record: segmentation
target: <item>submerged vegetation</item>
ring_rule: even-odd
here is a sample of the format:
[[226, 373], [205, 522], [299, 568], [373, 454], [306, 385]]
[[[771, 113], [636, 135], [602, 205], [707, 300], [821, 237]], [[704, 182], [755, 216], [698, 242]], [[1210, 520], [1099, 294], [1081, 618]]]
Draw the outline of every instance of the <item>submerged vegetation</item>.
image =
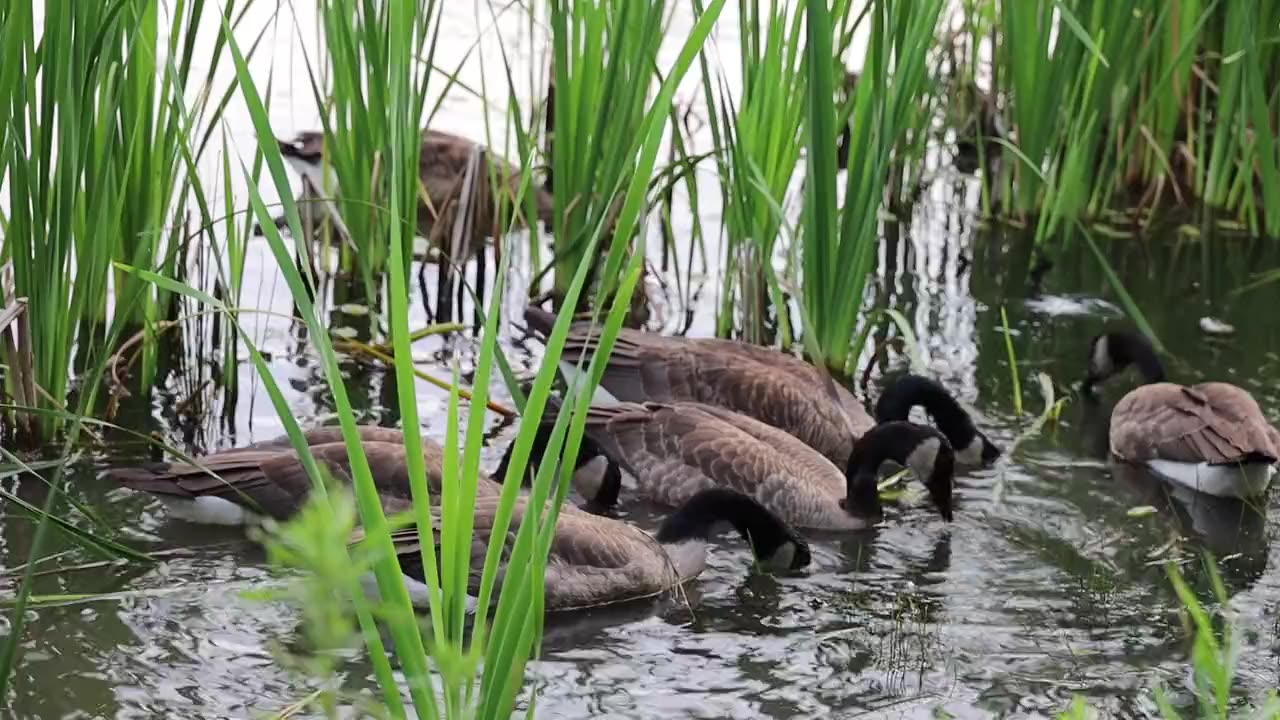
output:
[[[1117, 217], [1140, 228], [1171, 207], [1227, 218], [1254, 234], [1280, 238], [1279, 6], [1202, 2], [810, 0], [741, 2], [732, 28], [727, 0], [698, 0], [689, 8], [655, 0], [552, 0], [527, 7], [549, 75], [526, 89], [501, 36], [502, 93], [466, 88], [435, 57], [444, 22], [444, 2], [318, 3], [322, 53], [304, 58], [323, 132], [323, 181], [303, 196], [335, 221], [316, 243], [270, 123], [271, 83], [250, 70], [265, 29], [242, 29], [249, 8], [237, 3], [51, 0], [0, 5], [0, 124], [0, 364], [3, 432], [31, 449], [63, 439], [64, 459], [81, 450], [82, 426], [107, 426], [122, 402], [148, 417], [129, 433], [151, 430], [153, 391], [204, 362], [233, 416], [244, 357], [307, 468], [316, 493], [305, 514], [266, 541], [276, 561], [310, 571], [304, 627], [316, 650], [365, 644], [388, 716], [505, 717], [527, 702], [526, 667], [539, 650], [543, 621], [541, 582], [572, 468], [543, 463], [526, 493], [531, 511], [510, 538], [507, 532], [573, 312], [589, 313], [604, 333], [586, 385], [569, 396], [545, 452], [576, 458], [589, 399], [619, 328], [645, 318], [648, 252], [658, 205], [676, 195], [696, 209], [699, 176], [715, 178], [722, 214], [715, 226], [695, 211], [688, 231], [705, 257], [719, 252], [715, 331], [762, 344], [792, 345], [851, 385], [879, 326], [913, 348], [910, 324], [875, 290], [890, 233], [898, 233], [945, 160], [973, 163], [987, 220], [1035, 228], [1036, 246], [1048, 256], [1083, 234], [1134, 323], [1149, 327], [1093, 239], [1094, 222]], [[477, 226], [493, 229], [494, 287], [464, 286], [476, 315], [474, 347], [451, 361], [443, 492], [432, 498], [422, 462], [411, 300], [417, 236], [471, 240]], [[353, 498], [332, 492], [249, 322], [255, 289], [243, 285], [253, 225], [288, 290], [299, 351], [314, 354], [351, 458]], [[377, 319], [390, 403], [404, 428], [414, 507], [409, 517], [387, 517], [355, 430], [363, 415], [352, 397], [351, 358], [334, 333], [332, 314], [353, 307]], [[509, 149], [517, 183], [477, 145], [445, 206], [435, 208], [421, 182], [422, 130], [434, 124], [444, 95], [462, 89], [509, 108], [507, 125], [470, 138]], [[548, 291], [562, 312], [532, 384], [520, 385], [499, 342], [519, 253], [505, 230], [525, 226], [530, 234], [531, 296]], [[501, 386], [522, 416], [484, 566], [472, 568], [473, 508], [490, 401]], [[0, 703], [4, 703], [43, 532], [54, 527], [101, 555], [149, 560], [106, 537], [106, 524], [78, 505], [92, 532], [51, 512], [62, 505], [60, 468], [45, 509], [22, 506], [39, 523], [0, 663]], [[1226, 717], [1232, 652], [1214, 639], [1206, 611], [1175, 574], [1172, 584], [1196, 625], [1194, 665], [1206, 678], [1203, 717]], [[431, 603], [426, 621], [414, 615], [391, 532], [416, 528]], [[688, 90], [707, 123], [711, 147], [702, 148], [675, 106], [678, 88]], [[244, 107], [258, 145], [238, 149], [229, 141], [230, 109]], [[678, 12], [694, 15], [673, 56], [662, 52]], [[1008, 320], [1003, 317], [1015, 406], [1021, 409], [1021, 388]], [[555, 200], [548, 227], [537, 227], [537, 193], [543, 183]], [[489, 250], [445, 254], [437, 273], [449, 273]], [[467, 577], [480, 572], [479, 614], [468, 615]], [[215, 182], [207, 172], [214, 137], [222, 138]], [[697, 274], [691, 244], [681, 284]], [[366, 570], [376, 578], [376, 600], [360, 584]], [[316, 707], [334, 713], [334, 696], [321, 694]]]

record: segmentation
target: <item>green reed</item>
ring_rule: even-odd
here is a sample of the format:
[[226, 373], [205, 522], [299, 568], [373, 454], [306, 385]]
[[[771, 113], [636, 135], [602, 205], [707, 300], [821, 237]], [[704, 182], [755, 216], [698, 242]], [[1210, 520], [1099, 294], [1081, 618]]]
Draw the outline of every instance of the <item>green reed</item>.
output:
[[[665, 0], [551, 0], [549, 4], [552, 45], [553, 101], [554, 128], [550, 162], [554, 181], [555, 224], [554, 293], [561, 303], [579, 267], [589, 257], [589, 239], [602, 231], [616, 231], [618, 209], [615, 198], [639, 176], [634, 157], [649, 115], [649, 97], [664, 29]], [[617, 279], [601, 273], [603, 293], [610, 294]], [[640, 175], [640, 181], [647, 183], [650, 178]]]
[[[399, 255], [410, 259], [418, 204], [410, 204], [403, 216], [389, 211], [391, 197], [411, 186], [416, 196], [419, 183], [418, 155], [426, 113], [426, 88], [433, 61], [441, 4], [433, 0], [411, 5], [408, 12], [393, 14], [394, 3], [353, 3], [340, 0], [322, 0], [318, 8], [326, 60], [318, 78], [313, 75], [312, 90], [321, 111], [325, 145], [324, 174], [325, 187], [316, 188], [324, 197], [333, 199], [347, 236], [342, 239], [343, 268], [360, 270], [371, 297], [376, 297], [375, 275], [385, 272], [392, 255], [392, 232], [396, 223], [409, 223], [394, 236], [408, 244]], [[401, 68], [409, 73], [409, 97], [398, 103], [389, 102]], [[413, 163], [390, 163], [393, 156], [412, 149]], [[403, 42], [394, 39], [407, 32]]]
[[1000, 3], [995, 72], [1007, 101], [1019, 161], [1005, 164], [1000, 181], [1007, 209], [1022, 215], [1045, 210], [1052, 220], [1097, 215], [1116, 199], [1148, 205], [1205, 203], [1236, 215], [1254, 230], [1280, 236], [1280, 215], [1263, 211], [1280, 205], [1280, 149], [1277, 145], [1280, 113], [1269, 91], [1280, 54], [1273, 37], [1280, 9], [1271, 5], [1253, 7], [1224, 1], [1107, 3], [1102, 0], [1039, 1], [1024, 3]]
[[[1191, 640], [1189, 659], [1195, 699], [1194, 710], [1188, 715], [1177, 710], [1163, 686], [1154, 688], [1154, 698], [1161, 717], [1165, 720], [1181, 720], [1187, 717], [1203, 720], [1226, 720], [1233, 717], [1247, 717], [1269, 720], [1280, 718], [1280, 695], [1274, 690], [1268, 692], [1259, 705], [1241, 707], [1232, 694], [1240, 652], [1242, 633], [1229, 606], [1230, 598], [1214, 560], [1206, 554], [1202, 563], [1208, 575], [1213, 597], [1219, 608], [1220, 622], [1215, 623], [1214, 613], [1204, 604], [1189, 585], [1176, 564], [1167, 564], [1166, 569], [1171, 584], [1180, 603], [1185, 627]], [[1082, 698], [1076, 696], [1068, 710], [1057, 716], [1064, 720], [1084, 720], [1099, 716]]]
[[871, 25], [863, 72], [855, 90], [850, 125], [849, 160], [842, 205], [837, 205], [836, 146], [840, 129], [833, 101], [833, 29], [848, 26], [850, 6], [837, 4], [835, 17], [825, 3], [809, 0], [806, 4], [807, 131], [808, 149], [804, 221], [800, 236], [802, 265], [802, 300], [806, 345], [816, 361], [843, 375], [861, 350], [853, 344], [859, 328], [867, 279], [874, 272], [875, 250], [879, 241], [879, 213], [883, 205], [894, 149], [913, 132], [919, 133], [920, 116], [915, 111], [927, 78], [927, 62], [941, 8], [941, 0], [918, 2], [877, 1], [867, 16]]
[[[715, 74], [705, 53], [702, 59], [703, 90], [707, 107], [713, 108], [712, 129], [724, 211], [725, 267], [737, 270], [724, 273], [717, 324], [719, 334], [726, 335], [736, 323], [750, 342], [766, 342], [765, 331], [770, 306], [783, 309], [786, 305], [772, 267], [776, 244], [787, 223], [784, 210], [800, 156], [806, 83], [803, 48], [804, 13], [792, 3], [773, 0], [764, 7], [759, 3], [740, 4], [738, 33], [742, 79], [741, 98], [729, 98], [723, 73]], [[779, 312], [780, 322], [787, 313]]]
[[[492, 623], [482, 610], [468, 633], [465, 612], [473, 533], [472, 516], [486, 416], [483, 410], [497, 356], [499, 303], [487, 314], [475, 371], [473, 395], [463, 431], [456, 381], [451, 398], [442, 494], [431, 498], [422, 461], [408, 317], [407, 234], [412, 224], [394, 220], [413, 216], [417, 184], [393, 184], [389, 196], [388, 309], [414, 506], [410, 521], [417, 529], [431, 601], [424, 637], [403, 585], [390, 531], [355, 429], [355, 416], [323, 318], [310, 298], [310, 279], [295, 267], [290, 248], [272, 222], [258, 185], [247, 172], [253, 208], [306, 327], [332, 391], [351, 461], [353, 490], [363, 537], [360, 553], [371, 562], [381, 600], [375, 607], [355, 585], [332, 588], [333, 596], [350, 602], [374, 665], [386, 708], [394, 718], [408, 715], [377, 625], [388, 630], [415, 716], [439, 717], [508, 717], [523, 686], [524, 666], [535, 651], [541, 631], [541, 580], [559, 509], [568, 489], [568, 467], [557, 478], [554, 464], [544, 464], [526, 501], [531, 509], [510, 541], [507, 532], [538, 422], [547, 402], [571, 318], [565, 312], [548, 341], [545, 359], [527, 399], [480, 584], [479, 607], [493, 609]], [[675, 88], [692, 63], [725, 1], [718, 0], [703, 14], [655, 98], [647, 105], [634, 139], [613, 151], [628, 152], [633, 172], [618, 193], [602, 199], [616, 208], [616, 234], [608, 235], [600, 225], [587, 238], [586, 257], [604, 256], [604, 267], [618, 280], [612, 308], [605, 322], [604, 351], [589, 370], [597, 380], [642, 272], [643, 252], [628, 252], [628, 243], [646, 207], [647, 189]], [[250, 339], [241, 333], [267, 390], [314, 482], [316, 503], [327, 502], [322, 475], [304, 443], [284, 397]], [[387, 163], [391, 177], [407, 176], [404, 168], [417, 165], [416, 128], [407, 122], [392, 126]], [[577, 452], [589, 391], [570, 398], [574, 412], [560, 413], [550, 451]], [[299, 217], [278, 148], [269, 142], [260, 145], [268, 172], [283, 200], [289, 229], [300, 237]], [[259, 138], [270, 138], [267, 113], [238, 46], [231, 44], [237, 75]], [[388, 3], [391, 53], [412, 45], [418, 29], [406, 19], [414, 12], [411, 0]], [[420, 97], [408, 63], [390, 67], [387, 100], [391, 114]], [[224, 312], [227, 305], [199, 290], [139, 270], [139, 275]], [[563, 299], [576, 307], [595, 264], [579, 262]], [[511, 253], [503, 253], [494, 297], [502, 297]], [[349, 566], [356, 561], [342, 548], [337, 559]], [[499, 565], [505, 567], [500, 589], [497, 584]], [[325, 517], [341, 518], [338, 508]]]
[[[218, 122], [227, 93], [215, 94], [212, 81], [222, 55], [220, 40], [211, 56], [206, 48], [195, 49], [198, 28], [219, 16], [197, 0], [162, 4], [155, 0], [120, 0], [108, 4], [54, 0], [45, 4], [39, 20], [30, 3], [7, 3], [0, 13], [0, 42], [6, 49], [6, 61], [0, 72], [0, 94], [5, 141], [0, 149], [0, 170], [8, 190], [7, 217], [1, 219], [4, 255], [12, 264], [14, 295], [27, 298], [37, 407], [58, 408], [67, 395], [73, 361], [81, 371], [115, 348], [103, 340], [123, 328], [131, 335], [170, 314], [168, 293], [111, 268], [117, 261], [175, 276], [187, 218], [203, 192], [193, 168], [204, 146], [198, 131]], [[155, 374], [155, 343], [147, 340], [135, 378], [146, 388]], [[58, 415], [40, 414], [40, 433], [46, 436], [62, 426]], [[233, 26], [244, 13], [232, 2], [222, 12]], [[202, 75], [195, 71], [197, 57], [206, 68]]]

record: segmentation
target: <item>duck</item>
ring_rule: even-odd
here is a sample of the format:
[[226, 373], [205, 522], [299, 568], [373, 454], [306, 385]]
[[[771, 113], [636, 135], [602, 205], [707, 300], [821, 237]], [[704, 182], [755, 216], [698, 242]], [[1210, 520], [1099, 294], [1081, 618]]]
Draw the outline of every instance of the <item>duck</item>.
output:
[[1110, 412], [1109, 455], [1123, 463], [1143, 465], [1162, 478], [1205, 494], [1223, 497], [1250, 498], [1262, 495], [1270, 484], [1280, 457], [1280, 433], [1264, 416], [1255, 399], [1244, 389], [1226, 382], [1208, 382], [1185, 386], [1167, 381], [1165, 368], [1147, 337], [1130, 331], [1113, 331], [1094, 336], [1090, 344], [1087, 376], [1082, 389], [1087, 398], [1095, 397], [1095, 386], [1134, 365], [1145, 383], [1126, 393]]
[[[903, 421], [878, 424], [859, 438], [844, 470], [802, 441], [779, 428], [722, 407], [692, 402], [664, 403], [649, 401], [588, 407], [584, 435], [591, 443], [582, 445], [577, 462], [582, 465], [585, 455], [602, 452], [610, 462], [634, 477], [638, 492], [647, 501], [676, 508], [702, 490], [721, 486], [749, 495], [792, 527], [814, 530], [861, 530], [872, 526], [884, 519], [879, 497], [877, 471], [888, 459], [910, 469], [927, 488], [934, 505], [945, 520], [952, 521], [954, 453], [946, 437], [936, 429]], [[595, 489], [594, 494], [598, 500], [617, 499], [617, 489]], [[530, 463], [538, 462], [539, 453], [533, 452]], [[541, 442], [547, 435], [540, 432], [534, 442]]]
[[[626, 402], [693, 402], [725, 408], [780, 429], [798, 438], [839, 467], [847, 467], [856, 440], [878, 423], [859, 400], [822, 369], [782, 351], [744, 342], [718, 338], [673, 337], [624, 327], [619, 333], [593, 399], [593, 405]], [[912, 406], [923, 405], [935, 418], [951, 445], [962, 450], [964, 460], [975, 466], [992, 462], [999, 453], [998, 448], [976, 429], [968, 415], [941, 385], [907, 378], [882, 397], [885, 419], [905, 420]], [[600, 327], [584, 321], [571, 325], [558, 365], [570, 383], [577, 382], [598, 346]], [[557, 315], [530, 304], [524, 314], [526, 325], [544, 343], [555, 323]]]
[[876, 402], [874, 416], [877, 423], [907, 420], [913, 407], [922, 406], [928, 413], [937, 427], [948, 439], [954, 449], [957, 466], [984, 467], [992, 464], [1002, 455], [1002, 450], [977, 428], [971, 417], [948, 390], [936, 380], [907, 372], [894, 380]]
[[[727, 522], [750, 545], [756, 564], [769, 571], [795, 571], [810, 565], [811, 550], [803, 537], [751, 497], [725, 488], [709, 488], [692, 495], [664, 520], [653, 535], [620, 519], [582, 512], [563, 512], [558, 516], [544, 574], [545, 610], [549, 612], [572, 611], [656, 597], [698, 576], [706, 566], [707, 549], [716, 527]], [[420, 607], [429, 605], [419, 534], [415, 526], [393, 532], [393, 540], [413, 605]], [[473, 600], [478, 594], [486, 556], [499, 504], [498, 498], [480, 498], [475, 508], [468, 595]], [[528, 498], [516, 500], [507, 537], [512, 543], [528, 508]], [[434, 523], [438, 552], [440, 522]], [[439, 518], [438, 507], [431, 510]]]
[[[287, 434], [266, 441], [212, 453], [195, 462], [160, 462], [108, 468], [104, 477], [124, 487], [156, 496], [171, 518], [198, 524], [233, 526], [261, 525], [265, 520], [288, 521], [302, 509], [314, 485]], [[385, 514], [392, 514], [412, 509], [412, 495], [403, 431], [393, 428], [362, 426], [356, 428]], [[351, 466], [341, 427], [322, 427], [306, 431], [303, 436], [315, 460], [327, 468], [335, 478], [350, 484]], [[441, 498], [445, 449], [425, 437], [421, 441], [427, 482], [433, 502]], [[598, 463], [575, 475], [575, 487], [612, 488], [608, 467], [598, 468]], [[497, 498], [502, 492], [501, 480], [480, 472], [476, 479], [476, 498]], [[605, 505], [612, 503], [612, 498], [588, 498], [589, 502]]]
[[[520, 170], [479, 143], [456, 134], [434, 129], [423, 129], [420, 151], [420, 176], [426, 197], [417, 210], [419, 230], [431, 227], [429, 238], [433, 247], [443, 251], [462, 197], [471, 159], [482, 151], [489, 162], [477, 176], [476, 181], [488, 187], [490, 167], [495, 166], [506, 198], [515, 197], [522, 181]], [[325, 177], [324, 132], [312, 130], [299, 132], [292, 140], [276, 139], [281, 155], [303, 179], [304, 185], [314, 196], [324, 197], [323, 189], [330, 188], [336, 195], [338, 185], [330, 167], [327, 185]], [[463, 260], [478, 252], [485, 237], [497, 237], [495, 225], [499, 219], [490, 201], [477, 210], [475, 229], [462, 252]], [[549, 229], [554, 209], [554, 199], [546, 188], [531, 182], [527, 192], [532, 193], [538, 219]], [[527, 227], [527, 223], [520, 213], [523, 201], [511, 226], [515, 228]], [[299, 205], [299, 211], [309, 213], [313, 203]], [[317, 205], [332, 213], [332, 205]], [[278, 226], [285, 222], [285, 217], [275, 219]], [[489, 193], [482, 193], [478, 197], [489, 198]], [[313, 221], [321, 218], [312, 215]]]

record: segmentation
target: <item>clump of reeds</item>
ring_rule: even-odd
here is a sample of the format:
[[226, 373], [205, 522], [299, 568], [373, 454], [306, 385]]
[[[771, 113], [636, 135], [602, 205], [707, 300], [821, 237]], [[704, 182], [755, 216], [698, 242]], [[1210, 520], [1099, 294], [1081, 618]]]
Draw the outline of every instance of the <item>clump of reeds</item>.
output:
[[1016, 157], [1001, 165], [1000, 180], [1006, 209], [1020, 215], [1040, 213], [1051, 232], [1057, 218], [1097, 217], [1112, 204], [1147, 206], [1202, 203], [1223, 209], [1247, 223], [1251, 230], [1280, 237], [1280, 213], [1265, 211], [1280, 206], [1280, 116], [1272, 93], [1280, 51], [1268, 35], [1280, 20], [1280, 6], [1249, 7], [1236, 3], [1170, 3], [1148, 0], [1120, 5], [1081, 0], [1040, 2], [986, 4], [986, 11], [997, 17], [993, 76], [1010, 118]]
[[802, 309], [806, 347], [813, 358], [841, 375], [849, 374], [860, 350], [854, 338], [865, 338], [864, 293], [867, 279], [873, 272], [882, 210], [895, 148], [912, 131], [919, 133], [922, 118], [915, 110], [928, 77], [927, 64], [942, 4], [941, 0], [907, 3], [875, 2], [866, 17], [871, 24], [863, 69], [853, 92], [852, 111], [847, 129], [848, 164], [842, 203], [837, 205], [837, 137], [846, 131], [837, 121], [839, 114], [832, 100], [835, 87], [832, 51], [837, 29], [849, 28], [852, 9], [842, 4], [843, 14], [834, 17], [824, 2], [806, 1], [807, 147], [804, 218], [800, 234]]
[[[0, 13], [0, 41], [7, 53], [0, 75], [0, 125], [7, 140], [0, 149], [0, 185], [8, 189], [2, 253], [12, 266], [12, 284], [2, 288], [5, 295], [26, 298], [30, 337], [30, 377], [23, 380], [37, 390], [29, 399], [37, 409], [61, 409], [75, 375], [114, 351], [117, 343], [172, 313], [169, 292], [114, 268], [114, 262], [176, 276], [188, 218], [205, 202], [195, 166], [222, 111], [225, 93], [215, 93], [211, 83], [224, 51], [219, 39], [211, 55], [194, 41], [199, 28], [218, 16], [203, 2], [164, 4], [154, 0], [89, 3], [55, 0], [38, 11], [29, 3], [8, 3]], [[148, 335], [134, 378], [140, 388], [150, 386], [156, 367], [155, 343]], [[38, 428], [45, 438], [63, 424], [59, 414], [40, 414]], [[240, 17], [230, 5], [225, 20], [233, 25]], [[14, 368], [18, 359], [5, 353], [4, 361]], [[201, 64], [207, 68], [203, 77], [193, 69]]]

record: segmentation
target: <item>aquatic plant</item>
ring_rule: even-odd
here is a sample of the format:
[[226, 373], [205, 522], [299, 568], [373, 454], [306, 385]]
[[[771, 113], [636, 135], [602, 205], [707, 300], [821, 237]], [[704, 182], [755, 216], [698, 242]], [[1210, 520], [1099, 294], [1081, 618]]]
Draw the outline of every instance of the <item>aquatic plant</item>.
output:
[[[334, 181], [336, 186], [315, 188], [323, 198], [332, 199], [341, 219], [343, 268], [362, 272], [370, 298], [378, 297], [375, 277], [386, 270], [391, 256], [392, 228], [401, 225], [398, 237], [407, 244], [400, 254], [406, 261], [411, 258], [418, 206], [420, 131], [424, 125], [427, 81], [434, 59], [435, 39], [442, 4], [432, 0], [399, 8], [396, 3], [357, 3], [323, 0], [318, 7], [326, 57], [317, 77], [313, 75], [312, 92], [323, 113], [325, 182]], [[408, 96], [397, 104], [390, 101], [401, 65], [408, 68]], [[412, 188], [413, 202], [401, 206], [398, 214], [391, 210], [391, 197]], [[411, 152], [412, 162], [391, 162], [401, 152]]]
[[[588, 257], [592, 238], [602, 232], [611, 234], [617, 231], [619, 193], [637, 179], [636, 154], [643, 142], [650, 109], [649, 95], [657, 64], [657, 52], [663, 36], [665, 2], [661, 0], [553, 0], [549, 3], [552, 44], [552, 71], [551, 114], [554, 118], [550, 154], [554, 203], [554, 297], [562, 304], [578, 269]], [[601, 279], [600, 293], [607, 297], [616, 290], [617, 277], [594, 269], [589, 280]], [[640, 174], [638, 182], [648, 183], [651, 178]]]
[[1017, 159], [1000, 168], [1000, 184], [1007, 209], [1021, 215], [1040, 212], [1049, 232], [1059, 219], [1098, 215], [1115, 199], [1128, 197], [1142, 205], [1203, 202], [1234, 214], [1254, 230], [1280, 236], [1280, 216], [1264, 209], [1280, 206], [1280, 120], [1269, 92], [1280, 53], [1268, 35], [1280, 20], [1280, 7], [1250, 8], [1227, 2], [1166, 3], [1150, 0], [1122, 5], [1086, 0], [990, 3], [984, 11], [997, 13], [999, 33], [993, 33], [996, 87], [1006, 97]]
[[765, 331], [771, 305], [781, 310], [778, 314], [785, 341], [791, 336], [785, 325], [785, 302], [772, 266], [777, 243], [787, 226], [786, 201], [800, 159], [805, 103], [804, 41], [805, 17], [802, 6], [773, 0], [764, 7], [759, 3], [744, 3], [740, 6], [738, 35], [742, 78], [741, 98], [729, 97], [723, 66], [714, 73], [706, 50], [701, 58], [704, 101], [714, 114], [710, 124], [724, 210], [723, 231], [725, 260], [717, 319], [717, 334], [727, 335], [737, 327], [745, 340], [768, 343]]
[[[1181, 571], [1175, 563], [1166, 564], [1166, 572], [1180, 604], [1186, 627], [1191, 638], [1190, 671], [1195, 699], [1195, 710], [1189, 717], [1205, 720], [1224, 720], [1228, 718], [1248, 716], [1268, 720], [1280, 719], [1280, 693], [1272, 689], [1256, 707], [1242, 708], [1231, 696], [1238, 661], [1241, 629], [1233, 620], [1229, 607], [1229, 597], [1215, 561], [1207, 555], [1203, 559], [1203, 566], [1208, 576], [1214, 600], [1221, 610], [1221, 629], [1217, 628], [1211, 613], [1188, 584]], [[1155, 700], [1161, 717], [1167, 720], [1181, 720], [1186, 716], [1175, 707], [1163, 685], [1154, 689]], [[1064, 720], [1086, 720], [1098, 715], [1082, 698], [1076, 696], [1069, 709], [1058, 715]]]
[[[918, 120], [914, 108], [927, 78], [926, 63], [943, 3], [939, 0], [920, 2], [875, 2], [867, 17], [871, 23], [863, 72], [854, 92], [853, 110], [849, 121], [848, 166], [842, 205], [837, 205], [837, 137], [841, 131], [832, 99], [834, 90], [832, 73], [833, 15], [825, 3], [810, 0], [806, 1], [807, 143], [804, 220], [800, 235], [802, 310], [806, 346], [814, 360], [841, 374], [848, 374], [860, 350], [853, 340], [867, 336], [858, 329], [868, 320], [863, 317], [865, 281], [873, 273], [882, 207], [894, 149]], [[837, 4], [844, 12], [834, 17], [848, 19], [849, 7]]]
[[[75, 370], [84, 371], [116, 348], [107, 338], [149, 333], [135, 377], [140, 388], [149, 386], [155, 373], [156, 346], [149, 334], [152, 324], [172, 314], [169, 292], [112, 268], [114, 261], [153, 270], [171, 278], [179, 273], [189, 216], [204, 211], [204, 191], [194, 170], [222, 113], [231, 87], [217, 93], [212, 81], [224, 54], [222, 38], [215, 38], [213, 51], [196, 45], [197, 30], [219, 16], [204, 3], [182, 0], [168, 6], [154, 0], [125, 0], [106, 4], [53, 0], [37, 12], [30, 3], [6, 3], [0, 11], [0, 44], [6, 48], [6, 61], [0, 71], [0, 123], [5, 141], [0, 149], [0, 187], [7, 187], [6, 216], [0, 216], [4, 256], [12, 266], [12, 285], [3, 287], [4, 295], [26, 299], [31, 335], [31, 377], [21, 380], [35, 388], [34, 407], [60, 410]], [[46, 413], [38, 416], [39, 434], [46, 438], [63, 424], [62, 416]], [[244, 14], [231, 2], [221, 16], [233, 28]], [[23, 367], [6, 354], [9, 367]], [[5, 373], [11, 389], [15, 378]]]
[[[397, 718], [408, 714], [379, 632], [379, 621], [389, 632], [415, 715], [437, 717], [509, 717], [523, 684], [524, 667], [541, 637], [541, 580], [558, 513], [567, 492], [569, 471], [546, 463], [535, 478], [528, 502], [546, 512], [528, 515], [511, 542], [506, 534], [539, 419], [546, 405], [571, 316], [564, 312], [547, 343], [547, 356], [523, 405], [525, 421], [517, 438], [484, 566], [478, 601], [481, 611], [467, 633], [466, 594], [471, 566], [473, 508], [485, 420], [484, 407], [496, 358], [500, 312], [486, 314], [463, 446], [456, 371], [451, 396], [439, 527], [434, 523], [422, 460], [409, 326], [405, 223], [390, 225], [388, 306], [394, 361], [414, 505], [411, 519], [422, 539], [422, 563], [430, 595], [430, 622], [424, 638], [403, 583], [386, 518], [355, 430], [355, 416], [323, 318], [311, 299], [310, 279], [294, 265], [291, 250], [272, 221], [256, 181], [248, 177], [251, 202], [325, 372], [351, 459], [352, 485], [364, 542], [381, 600], [376, 609], [356, 584], [331, 590], [350, 602], [371, 658], [387, 712]], [[630, 237], [641, 215], [672, 96], [725, 3], [717, 0], [702, 14], [657, 94], [646, 108], [628, 164], [634, 168], [619, 197], [605, 196], [604, 202], [617, 208], [617, 234], [604, 256], [604, 266], [617, 268], [613, 307], [604, 322], [603, 351], [588, 370], [596, 382], [642, 272], [643, 252], [628, 253], [621, 238]], [[240, 332], [277, 411], [315, 484], [317, 502], [327, 502], [323, 478], [280, 389], [250, 339]], [[590, 392], [580, 392], [556, 422], [550, 450], [576, 454]], [[259, 138], [270, 138], [268, 116], [238, 45], [230, 44], [243, 94]], [[269, 174], [283, 198], [290, 231], [300, 233], [299, 217], [278, 148], [267, 141], [261, 147]], [[392, 176], [417, 163], [411, 123], [391, 127], [392, 151], [387, 158]], [[393, 56], [412, 44], [415, 30], [405, 1], [389, 3], [390, 51]], [[407, 63], [391, 67], [388, 104], [412, 103], [418, 94]], [[138, 269], [138, 275], [225, 312], [224, 304], [196, 289]], [[572, 308], [585, 290], [595, 262], [580, 261], [563, 300]], [[393, 185], [388, 200], [393, 218], [416, 201], [416, 185]], [[344, 550], [325, 554], [329, 577], [356, 578], [356, 573], [333, 573], [333, 565], [358, 567]], [[586, 256], [593, 259], [606, 234], [598, 227], [587, 238]], [[494, 296], [501, 297], [510, 255], [504, 252]], [[495, 590], [499, 565], [505, 565], [501, 590]], [[307, 532], [286, 533], [285, 542], [307, 537]], [[307, 552], [292, 555], [306, 565]], [[340, 505], [325, 517], [339, 518]]]

